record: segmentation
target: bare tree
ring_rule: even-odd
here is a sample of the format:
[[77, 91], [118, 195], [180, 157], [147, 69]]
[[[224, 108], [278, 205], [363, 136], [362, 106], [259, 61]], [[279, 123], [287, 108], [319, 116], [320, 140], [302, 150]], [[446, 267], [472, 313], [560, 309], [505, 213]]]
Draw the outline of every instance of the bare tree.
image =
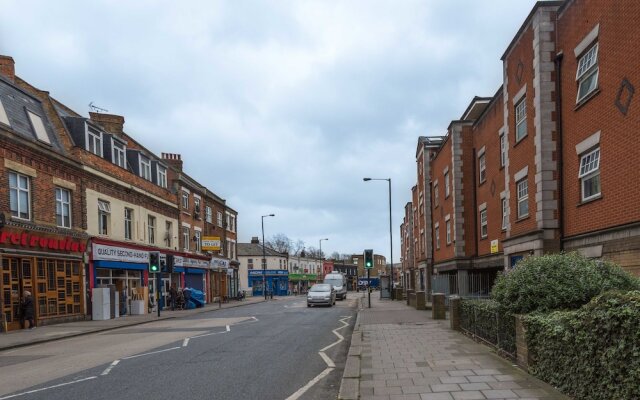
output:
[[305, 248], [306, 257], [318, 259], [322, 257], [321, 256], [319, 249], [316, 248], [312, 246], [306, 249]]
[[338, 252], [334, 251], [331, 255], [330, 257], [332, 260], [339, 261], [340, 259], [340, 254]]
[[281, 253], [286, 253], [288, 254], [291, 250], [292, 246], [292, 242], [286, 235], [282, 233], [274, 234], [270, 239], [266, 240], [266, 245], [272, 249]]
[[301, 252], [305, 249], [305, 242], [299, 239], [296, 241], [291, 243], [291, 255], [295, 256], [299, 256]]

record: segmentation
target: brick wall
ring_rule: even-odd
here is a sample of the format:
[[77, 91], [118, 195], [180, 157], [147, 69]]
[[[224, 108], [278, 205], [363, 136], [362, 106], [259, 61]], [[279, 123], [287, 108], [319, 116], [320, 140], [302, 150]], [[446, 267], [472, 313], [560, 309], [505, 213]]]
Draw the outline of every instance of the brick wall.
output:
[[[451, 184], [452, 164], [451, 137], [449, 136], [445, 140], [432, 162], [432, 178], [435, 186], [436, 180], [438, 185], [437, 189], [439, 201], [437, 207], [434, 198], [435, 194], [432, 195], [432, 210], [434, 229], [433, 243], [434, 249], [434, 264], [454, 258], [454, 245], [453, 241], [454, 229], [453, 230], [454, 216], [453, 197], [450, 193], [449, 197], [445, 197], [445, 187], [444, 172], [447, 167], [449, 171], [450, 190], [453, 191], [453, 185]], [[446, 237], [446, 224], [445, 217], [449, 214], [451, 221], [451, 227], [452, 243], [447, 246]], [[440, 249], [437, 248], [435, 240], [435, 224], [439, 223]], [[434, 191], [436, 190], [434, 185]]]

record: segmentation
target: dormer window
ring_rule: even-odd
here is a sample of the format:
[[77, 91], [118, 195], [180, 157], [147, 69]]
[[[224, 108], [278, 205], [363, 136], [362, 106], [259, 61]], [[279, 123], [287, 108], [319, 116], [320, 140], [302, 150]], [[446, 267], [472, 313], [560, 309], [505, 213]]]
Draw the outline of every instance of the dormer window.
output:
[[164, 167], [158, 164], [157, 169], [157, 181], [159, 186], [165, 188], [167, 188], [167, 169]]
[[10, 123], [4, 107], [0, 98], [0, 123], [2, 123], [8, 126], [10, 126]]
[[92, 153], [101, 157], [103, 156], [102, 133], [89, 127], [86, 134], [86, 150]]
[[38, 140], [42, 141], [50, 145], [50, 141], [44, 125], [42, 120], [40, 116], [28, 110], [27, 111], [28, 115], [33, 129], [36, 135]]
[[140, 164], [139, 169], [140, 167], [140, 176], [145, 179], [151, 181], [151, 163], [150, 159], [142, 155], [140, 155], [140, 159], [139, 160]]
[[121, 167], [122, 168], [126, 168], [126, 160], [125, 156], [126, 152], [126, 148], [125, 144], [112, 138], [112, 159], [113, 163]]

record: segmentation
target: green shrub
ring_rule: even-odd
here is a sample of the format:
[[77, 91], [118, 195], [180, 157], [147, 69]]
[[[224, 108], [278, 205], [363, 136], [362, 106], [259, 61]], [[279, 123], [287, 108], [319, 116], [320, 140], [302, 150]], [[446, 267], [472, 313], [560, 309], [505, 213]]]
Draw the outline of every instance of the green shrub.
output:
[[526, 337], [531, 362], [528, 370], [539, 378], [555, 386], [565, 393], [578, 399], [600, 400], [623, 399], [640, 399], [640, 291], [621, 292], [613, 291], [600, 295], [577, 311], [558, 311], [547, 314], [532, 314], [525, 317]]
[[528, 257], [519, 262], [515, 269], [503, 275], [499, 276], [492, 291], [492, 298], [499, 303], [510, 312], [516, 314], [522, 314], [538, 311], [543, 312], [566, 309], [575, 309], [587, 303], [594, 297], [608, 290], [640, 290], [640, 281], [613, 263], [601, 262], [583, 257], [574, 252], [567, 254], [554, 254], [537, 257]]

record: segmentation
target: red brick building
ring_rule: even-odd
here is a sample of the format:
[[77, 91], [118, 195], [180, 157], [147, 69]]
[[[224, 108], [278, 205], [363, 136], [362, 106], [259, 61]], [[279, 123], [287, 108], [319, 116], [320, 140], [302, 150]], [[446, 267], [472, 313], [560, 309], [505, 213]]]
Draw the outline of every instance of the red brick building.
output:
[[[474, 272], [491, 282], [498, 270], [514, 266], [522, 258], [551, 252], [576, 250], [587, 256], [611, 260], [640, 275], [640, 210], [633, 206], [640, 201], [640, 156], [640, 147], [634, 135], [640, 126], [640, 113], [634, 103], [634, 93], [640, 79], [640, 51], [629, 39], [640, 37], [637, 17], [640, 13], [640, 3], [585, 0], [537, 2], [503, 54], [503, 83], [492, 98], [474, 98], [460, 120], [451, 122], [446, 136], [430, 161], [432, 192], [432, 218], [433, 268], [435, 274], [455, 274], [459, 291], [473, 291], [461, 284]], [[407, 210], [401, 227], [403, 256], [419, 253], [423, 245], [417, 228], [412, 229], [414, 237], [409, 241], [410, 215]], [[417, 198], [413, 192], [414, 207], [419, 198], [419, 189]]]

